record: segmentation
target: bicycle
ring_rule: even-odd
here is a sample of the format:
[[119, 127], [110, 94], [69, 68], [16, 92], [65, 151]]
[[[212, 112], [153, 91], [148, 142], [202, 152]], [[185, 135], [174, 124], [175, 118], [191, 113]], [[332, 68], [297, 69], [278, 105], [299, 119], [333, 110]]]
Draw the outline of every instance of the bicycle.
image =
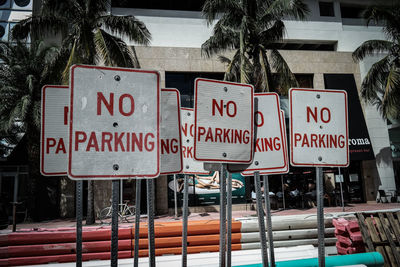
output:
[[[125, 203], [123, 204], [119, 204], [118, 215], [119, 219], [121, 222], [125, 220], [125, 221], [129, 223], [132, 222], [131, 218], [129, 217], [133, 217], [135, 214], [135, 206], [130, 206], [128, 205], [129, 201], [125, 201]], [[110, 207], [106, 207], [99, 212], [98, 217], [102, 224], [103, 223], [112, 223], [110, 222], [106, 222], [107, 219], [111, 219], [112, 217], [112, 203]]]

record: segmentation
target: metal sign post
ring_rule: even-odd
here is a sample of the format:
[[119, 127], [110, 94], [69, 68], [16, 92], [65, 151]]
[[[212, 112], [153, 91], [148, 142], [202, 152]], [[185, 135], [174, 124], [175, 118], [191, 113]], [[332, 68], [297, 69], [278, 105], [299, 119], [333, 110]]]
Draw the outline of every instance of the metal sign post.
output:
[[137, 179], [136, 182], [136, 186], [135, 207], [135, 223], [134, 244], [134, 267], [138, 267], [139, 259], [139, 243], [140, 235], [139, 237], [140, 231], [140, 220], [141, 206], [140, 208], [141, 202], [141, 179]]
[[325, 231], [324, 220], [324, 201], [323, 178], [322, 167], [316, 167], [316, 175], [317, 197], [317, 213], [318, 235], [318, 259], [319, 267], [325, 267], [325, 250], [324, 235]]
[[112, 222], [111, 231], [112, 229], [111, 236], [111, 266], [114, 267], [118, 266], [118, 217], [119, 195], [119, 180], [112, 180]]
[[82, 204], [83, 182], [81, 181], [77, 181], [76, 184], [76, 265], [77, 267], [81, 267], [82, 265], [82, 219], [83, 209]]
[[232, 174], [228, 172], [227, 173], [227, 267], [231, 267], [231, 263], [232, 249], [231, 245], [232, 243]]
[[149, 179], [145, 182], [147, 182], [147, 201], [148, 223], [148, 239], [149, 261], [149, 266], [151, 267], [155, 267], [155, 242], [154, 237], [155, 239], [154, 226], [154, 203], [153, 199], [154, 189], [154, 181], [153, 179]]
[[268, 239], [269, 249], [270, 255], [271, 267], [275, 267], [275, 258], [274, 253], [273, 236], [272, 228], [271, 211], [270, 205], [269, 190], [269, 186], [268, 175], [264, 175], [263, 178], [264, 190], [264, 194], [266, 213], [266, 217], [267, 227]]
[[324, 203], [323, 174], [322, 167], [347, 167], [349, 162], [347, 92], [338, 90], [326, 90], [302, 89], [292, 88], [289, 92], [290, 114], [290, 121], [291, 155], [290, 159], [293, 166], [316, 166], [317, 204], [318, 244], [318, 261], [320, 267], [325, 267], [324, 220], [324, 212], [323, 214]]
[[221, 164], [220, 185], [220, 226], [219, 257], [220, 257], [219, 262], [219, 266], [221, 267], [225, 267], [226, 265], [226, 181], [225, 177], [226, 169], [226, 164]]
[[174, 183], [174, 209], [175, 219], [178, 219], [178, 211], [177, 194], [177, 185], [176, 174], [173, 175]]
[[262, 201], [262, 197], [260, 181], [260, 175], [258, 171], [255, 171], [254, 176], [255, 188], [256, 192], [257, 212], [259, 225], [259, 229], [261, 246], [262, 256], [262, 260], [263, 266], [268, 266], [267, 242], [266, 238], [266, 234], [264, 220], [264, 214]]
[[341, 169], [340, 167], [338, 168], [339, 172], [340, 186], [341, 199], [342, 211], [345, 212], [344, 198], [343, 193], [342, 182], [343, 176], [341, 174]]
[[186, 267], [187, 265], [187, 244], [188, 216], [188, 181], [189, 177], [186, 173], [184, 176], [184, 189], [183, 208], [183, 217], [182, 236], [182, 267]]

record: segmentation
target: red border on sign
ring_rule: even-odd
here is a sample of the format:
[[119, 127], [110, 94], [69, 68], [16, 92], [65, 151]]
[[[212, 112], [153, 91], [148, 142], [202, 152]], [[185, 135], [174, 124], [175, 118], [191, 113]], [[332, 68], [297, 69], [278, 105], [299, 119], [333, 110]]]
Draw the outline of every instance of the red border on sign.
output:
[[178, 118], [178, 123], [179, 141], [179, 146], [180, 164], [180, 169], [179, 171], [171, 172], [160, 172], [160, 175], [164, 175], [175, 174], [181, 173], [183, 169], [182, 149], [182, 145], [181, 126], [181, 117], [180, 112], [181, 114], [180, 101], [180, 93], [177, 89], [171, 88], [162, 88], [161, 91], [165, 91], [174, 92], [176, 93], [177, 102]]
[[[182, 173], [185, 174], [196, 174], [205, 175], [210, 174], [210, 171], [200, 172], [187, 172], [183, 170], [185, 170], [183, 167]], [[182, 107], [181, 110], [192, 111], [193, 113], [194, 109], [192, 108], [188, 108]], [[189, 130], [189, 135], [190, 133], [190, 128]], [[195, 133], [195, 129], [193, 129], [194, 131]], [[194, 141], [194, 137], [193, 135], [193, 139]], [[194, 123], [193, 126], [194, 128]], [[182, 125], [181, 126], [182, 128]]]
[[49, 88], [60, 88], [68, 90], [68, 86], [54, 85], [46, 85], [42, 87], [41, 104], [42, 102], [41, 111], [41, 138], [40, 153], [41, 157], [40, 162], [40, 171], [42, 175], [47, 176], [58, 176], [67, 175], [67, 171], [63, 172], [46, 172], [44, 169], [44, 154], [45, 148], [44, 150], [45, 139], [44, 141], [45, 133], [45, 109], [46, 93], [46, 89]]
[[[309, 167], [307, 166], [335, 167], [345, 167], [349, 166], [349, 149], [348, 142], [349, 138], [348, 123], [348, 103], [347, 92], [343, 90], [334, 90], [328, 89], [320, 90], [322, 89], [296, 88], [291, 88], [289, 91], [290, 118], [290, 149], [291, 147], [290, 153], [291, 157], [290, 158], [290, 162], [292, 166], [302, 166]], [[292, 92], [294, 91], [303, 91], [318, 92], [325, 93], [323, 92], [337, 93], [344, 94], [345, 100], [345, 110], [346, 138], [346, 145], [347, 143], [346, 149], [347, 153], [346, 154], [346, 162], [348, 163], [342, 164], [321, 164], [299, 163], [295, 163], [293, 160], [293, 133], [292, 135], [293, 122], [292, 117], [293, 119], [293, 115], [292, 100], [291, 102], [292, 96]]]
[[[200, 161], [212, 162], [223, 163], [251, 163], [253, 159], [254, 147], [254, 94], [254, 90], [252, 85], [229, 82], [209, 79], [199, 78], [198, 77], [195, 81], [195, 107], [194, 112], [195, 110], [194, 132], [194, 159]], [[250, 158], [248, 161], [234, 160], [209, 159], [203, 158], [197, 158], [196, 155], [196, 148], [197, 140], [196, 136], [197, 130], [197, 99], [198, 83], [199, 81], [214, 82], [214, 83], [227, 84], [237, 86], [246, 87], [250, 88], [251, 92], [251, 115], [252, 113], [251, 120], [251, 145]]]
[[[287, 153], [286, 134], [283, 133], [283, 131], [286, 131], [285, 122], [283, 121], [282, 123], [282, 116], [280, 108], [279, 97], [277, 93], [255, 93], [254, 95], [255, 97], [260, 96], [265, 96], [274, 95], [277, 103], [278, 112], [281, 138], [283, 146], [282, 153], [283, 151], [284, 164], [283, 166], [267, 168], [259, 168], [247, 169], [241, 173], [245, 176], [244, 172], [247, 176], [255, 174], [253, 173], [259, 170], [260, 174], [276, 174], [287, 173], [284, 171], [276, 172], [272, 172], [272, 170], [285, 168], [288, 164]], [[270, 169], [271, 171], [270, 173], [269, 171]], [[284, 116], [283, 119], [284, 121]]]
[[[160, 170], [160, 119], [160, 92], [161, 94], [160, 85], [160, 75], [157, 71], [153, 71], [133, 69], [126, 68], [112, 67], [95, 66], [83, 65], [75, 65], [70, 68], [70, 106], [69, 139], [70, 137], [69, 144], [68, 167], [68, 175], [71, 179], [90, 178], [107, 178], [111, 179], [118, 178], [154, 178], [159, 176]], [[74, 70], [77, 68], [98, 69], [107, 70], [112, 70], [130, 72], [137, 72], [144, 73], [155, 74], [157, 78], [157, 129], [157, 169], [156, 173], [152, 174], [130, 175], [75, 175], [71, 173], [72, 147], [73, 120], [73, 113], [74, 77]]]

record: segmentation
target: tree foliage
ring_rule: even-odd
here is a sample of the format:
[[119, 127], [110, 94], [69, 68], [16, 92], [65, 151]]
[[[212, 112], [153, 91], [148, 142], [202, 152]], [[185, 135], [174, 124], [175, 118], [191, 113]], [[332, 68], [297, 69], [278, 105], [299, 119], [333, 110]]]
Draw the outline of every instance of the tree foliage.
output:
[[362, 83], [361, 92], [362, 98], [368, 102], [376, 106], [384, 118], [400, 119], [400, 3], [393, 6], [384, 6], [376, 5], [370, 6], [364, 11], [363, 15], [367, 22], [367, 25], [381, 23], [383, 23], [383, 30], [386, 36], [387, 40], [369, 40], [360, 45], [353, 53], [353, 60], [360, 61], [369, 56], [378, 55], [383, 55], [382, 59], [372, 65]]
[[140, 67], [134, 48], [127, 45], [120, 37], [125, 37], [130, 41], [140, 44], [147, 45], [150, 41], [150, 34], [146, 27], [143, 23], [132, 16], [115, 16], [108, 13], [110, 0], [44, 0], [42, 6], [40, 14], [21, 21], [13, 29], [12, 35], [16, 38], [23, 38], [30, 34], [34, 38], [42, 38], [56, 35], [61, 36], [62, 41], [61, 50], [59, 56], [66, 65], [63, 74], [64, 82], [68, 81], [69, 68], [74, 64], [101, 64], [113, 66], [130, 67]]
[[[300, 0], [206, 0], [203, 9], [203, 14], [209, 24], [211, 24], [218, 19], [213, 28], [213, 34], [202, 46], [203, 53], [207, 56], [211, 56], [232, 49], [237, 51], [231, 59], [221, 56], [220, 57], [221, 62], [226, 63], [227, 67], [225, 75], [225, 80], [238, 81], [253, 84], [257, 92], [270, 91], [276, 88], [282, 93], [285, 94], [288, 88], [297, 85], [296, 79], [282, 56], [276, 48], [276, 44], [283, 41], [285, 33], [285, 27], [283, 19], [292, 19], [304, 20], [309, 12], [308, 7]], [[272, 70], [276, 71], [277, 75], [273, 75]]]

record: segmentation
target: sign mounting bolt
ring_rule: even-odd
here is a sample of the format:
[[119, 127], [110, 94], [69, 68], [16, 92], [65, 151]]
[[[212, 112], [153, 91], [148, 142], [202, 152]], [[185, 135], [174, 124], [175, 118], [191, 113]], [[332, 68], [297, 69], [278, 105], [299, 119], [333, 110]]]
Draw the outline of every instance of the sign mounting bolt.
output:
[[187, 116], [190, 116], [190, 113], [188, 111]]
[[116, 122], [114, 122], [113, 125], [113, 127], [118, 127], [118, 123]]
[[114, 164], [113, 166], [113, 170], [117, 171], [119, 169], [119, 165], [118, 164]]
[[320, 99], [320, 94], [317, 94], [316, 97], [318, 99]]
[[121, 79], [119, 75], [115, 75], [114, 78], [116, 81], [120, 81], [120, 79]]
[[228, 90], [228, 89], [229, 88], [225, 87], [223, 88], [226, 93]]
[[224, 157], [228, 156], [227, 155], [225, 152], [221, 155]]
[[258, 161], [255, 161], [255, 164], [256, 166], [260, 164], [259, 163]]
[[319, 161], [322, 161], [322, 157], [320, 155], [318, 158]]
[[189, 169], [189, 165], [186, 165], [186, 169]]

